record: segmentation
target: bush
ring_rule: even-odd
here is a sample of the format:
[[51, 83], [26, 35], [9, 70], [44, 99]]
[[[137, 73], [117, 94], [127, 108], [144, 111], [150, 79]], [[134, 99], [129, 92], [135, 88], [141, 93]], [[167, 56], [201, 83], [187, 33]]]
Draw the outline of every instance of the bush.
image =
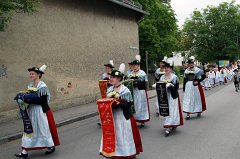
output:
[[173, 70], [178, 77], [179, 79], [179, 83], [182, 84], [183, 82], [184, 77], [183, 74], [182, 69], [183, 71], [182, 66], [175, 66], [173, 69]]

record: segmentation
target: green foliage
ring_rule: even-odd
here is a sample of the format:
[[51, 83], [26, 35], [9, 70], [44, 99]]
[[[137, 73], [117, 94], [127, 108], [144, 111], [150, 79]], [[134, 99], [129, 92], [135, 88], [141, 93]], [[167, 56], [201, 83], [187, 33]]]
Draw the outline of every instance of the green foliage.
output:
[[[177, 26], [176, 22], [177, 22], [174, 11], [172, 9], [170, 3], [170, 1], [164, 0], [135, 0], [137, 1], [143, 5], [143, 9], [151, 14], [149, 16], [145, 16], [143, 20], [140, 22], [139, 27], [140, 52], [140, 53], [144, 58], [145, 56], [145, 52], [148, 51], [149, 55], [149, 65], [150, 65], [161, 59], [165, 56], [171, 56], [173, 51], [175, 51], [177, 44], [176, 46], [177, 38]], [[145, 60], [143, 57], [142, 64], [143, 64], [142, 68], [145, 68]]]
[[181, 66], [174, 66], [173, 70], [178, 77], [179, 79], [179, 83], [182, 84], [183, 82], [183, 78], [184, 78], [182, 74], [181, 73]]
[[20, 12], [27, 13], [32, 13], [36, 11], [38, 6], [39, 6], [40, 2], [40, 0], [0, 0], [0, 31], [4, 31], [6, 28], [9, 22], [10, 21], [13, 14], [13, 12], [22, 13]]
[[219, 60], [230, 60], [232, 61], [237, 59], [238, 52], [237, 39], [239, 34], [238, 33], [240, 30], [240, 5], [237, 5], [234, 0], [230, 3], [225, 2], [216, 7], [212, 6], [209, 6], [204, 9], [200, 11], [196, 9], [192, 14], [191, 18], [186, 20], [180, 35], [181, 35], [181, 39], [178, 44], [182, 51], [190, 50], [190, 53], [197, 56], [197, 59], [203, 62], [215, 62]]

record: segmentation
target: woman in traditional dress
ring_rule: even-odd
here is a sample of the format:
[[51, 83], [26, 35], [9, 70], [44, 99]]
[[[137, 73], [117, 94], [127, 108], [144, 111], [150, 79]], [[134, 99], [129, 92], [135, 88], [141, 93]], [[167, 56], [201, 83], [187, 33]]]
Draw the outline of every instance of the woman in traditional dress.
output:
[[234, 70], [232, 64], [231, 67], [228, 68], [228, 73], [227, 77], [228, 81], [232, 81], [232, 79], [234, 74]]
[[220, 71], [220, 85], [223, 84], [227, 83], [227, 78], [226, 80], [227, 76], [227, 73], [226, 66], [223, 66]]
[[[163, 74], [165, 73], [165, 65], [166, 57], [164, 57], [164, 59], [159, 62], [159, 68], [155, 71], [154, 75], [155, 79], [155, 82], [158, 82]], [[156, 115], [158, 118], [159, 114], [159, 106], [157, 96], [156, 98]]]
[[155, 71], [154, 75], [155, 79], [155, 82], [158, 82], [163, 74], [165, 74], [165, 65], [167, 58], [167, 56], [166, 58], [165, 56], [163, 60], [160, 60], [159, 64], [159, 68]]
[[211, 87], [214, 87], [215, 85], [215, 72], [214, 72], [212, 67], [210, 67], [209, 76], [206, 76], [210, 79], [209, 80]]
[[148, 80], [146, 73], [142, 70], [140, 68], [140, 57], [141, 56], [137, 55], [135, 60], [132, 62], [134, 70], [131, 73], [130, 78], [135, 79], [134, 96], [134, 104], [136, 113], [135, 116], [137, 122], [141, 123], [141, 126], [144, 127], [146, 122], [150, 121], [150, 112], [148, 98], [146, 87]]
[[216, 67], [214, 68], [215, 76], [215, 86], [218, 86], [220, 81], [220, 74], [218, 70], [218, 67]]
[[179, 96], [178, 92], [179, 86], [179, 80], [177, 76], [173, 73], [172, 74], [173, 67], [173, 63], [171, 60], [167, 60], [166, 64], [165, 65], [165, 73], [162, 77], [161, 75], [160, 82], [168, 83], [166, 85], [167, 91], [167, 95], [169, 107], [169, 116], [165, 117], [164, 119], [164, 123], [163, 127], [165, 128], [165, 136], [169, 136], [170, 132], [174, 131], [178, 126], [182, 126], [183, 124], [183, 119], [181, 105]]
[[205, 73], [207, 78], [204, 79], [204, 86], [205, 90], [211, 90], [212, 87], [211, 82], [210, 73], [208, 71]]
[[129, 69], [126, 74], [125, 78], [127, 79], [130, 78], [131, 73], [133, 70], [133, 66], [132, 62], [127, 63], [129, 64]]
[[[113, 60], [110, 60], [109, 63], [103, 65], [105, 66], [105, 71], [102, 75], [102, 79], [99, 81], [103, 83], [101, 85], [100, 87], [101, 94], [103, 90], [104, 93], [102, 95], [104, 94], [104, 96], [107, 89], [108, 88], [112, 85], [109, 83], [110, 78], [110, 74], [113, 69], [114, 69], [114, 65]], [[96, 125], [101, 126], [101, 123], [99, 122], [96, 123], [98, 124]], [[107, 84], [107, 85], [104, 84], [108, 83]], [[106, 85], [107, 87], [107, 88], [105, 87]]]
[[[118, 93], [120, 97], [117, 97], [121, 99], [112, 110], [113, 114], [115, 130], [115, 140], [116, 138], [115, 150], [114, 155], [108, 158], [115, 159], [132, 159], [136, 157], [136, 155], [143, 151], [142, 146], [140, 134], [135, 120], [132, 114], [131, 107], [131, 103], [133, 102], [131, 93], [129, 89], [121, 83], [123, 81], [124, 75], [123, 73], [125, 69], [124, 68], [124, 64], [121, 64], [119, 71], [117, 70], [113, 70], [110, 74], [110, 83], [113, 85], [108, 89], [107, 94], [108, 97], [111, 98], [113, 92]], [[102, 140], [100, 148], [100, 154], [104, 156], [103, 149], [103, 140]], [[119, 102], [122, 100], [123, 100], [123, 102]]]
[[28, 86], [28, 89], [31, 90], [32, 88], [37, 89], [37, 93], [40, 98], [41, 99], [37, 102], [39, 103], [29, 104], [28, 109], [28, 113], [33, 129], [33, 133], [28, 135], [29, 134], [24, 133], [22, 137], [22, 152], [19, 154], [15, 154], [15, 156], [20, 158], [24, 158], [26, 159], [28, 156], [28, 151], [33, 150], [47, 149], [48, 150], [44, 153], [46, 154], [50, 154], [54, 152], [55, 150], [55, 146], [61, 145], [60, 144], [60, 143], [53, 115], [48, 104], [49, 104], [50, 98], [51, 96], [49, 90], [47, 86], [44, 82], [40, 80], [46, 68], [46, 65], [43, 65], [43, 66], [39, 68], [35, 67], [27, 69], [29, 70], [31, 82]]
[[109, 80], [110, 79], [110, 75], [109, 75], [114, 68], [114, 65], [113, 60], [110, 60], [109, 63], [105, 64], [104, 63], [105, 69], [105, 71], [102, 75], [102, 80]]
[[204, 93], [201, 85], [200, 84], [205, 78], [206, 77], [203, 71], [194, 65], [194, 59], [192, 58], [188, 60], [188, 68], [185, 70], [184, 75], [184, 80], [183, 89], [184, 93], [183, 102], [183, 112], [187, 113], [187, 117], [186, 118], [187, 120], [190, 119], [190, 114], [197, 114], [198, 117], [200, 117], [202, 113], [202, 112], [206, 110], [206, 105]]

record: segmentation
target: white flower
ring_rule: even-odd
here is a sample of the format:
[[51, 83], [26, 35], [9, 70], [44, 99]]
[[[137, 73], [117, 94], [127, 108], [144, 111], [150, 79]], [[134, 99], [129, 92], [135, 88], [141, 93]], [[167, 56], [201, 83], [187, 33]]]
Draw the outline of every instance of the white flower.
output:
[[120, 98], [120, 94], [118, 93], [116, 93], [115, 96], [115, 98]]
[[39, 90], [37, 88], [33, 87], [29, 87], [27, 91], [30, 92], [37, 92]]
[[195, 72], [191, 71], [188, 71], [188, 74], [193, 74]]
[[107, 97], [110, 98], [119, 98], [120, 96], [121, 95], [117, 92], [115, 91], [111, 91], [113, 92], [108, 93]]
[[163, 79], [165, 80], [160, 81], [166, 83], [171, 83], [171, 81], [169, 80]]
[[111, 92], [107, 94], [107, 97], [110, 98], [113, 96], [113, 92]]
[[156, 83], [151, 86], [154, 88], [156, 88]]

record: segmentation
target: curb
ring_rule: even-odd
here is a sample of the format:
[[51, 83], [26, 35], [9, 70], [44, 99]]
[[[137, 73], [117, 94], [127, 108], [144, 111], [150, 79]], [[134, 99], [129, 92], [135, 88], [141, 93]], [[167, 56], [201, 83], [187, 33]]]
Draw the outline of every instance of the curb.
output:
[[61, 127], [66, 125], [71, 124], [75, 122], [80, 121], [93, 117], [97, 116], [99, 113], [98, 112], [95, 112], [87, 114], [81, 116], [75, 117], [74, 117], [70, 119], [65, 120], [56, 124], [57, 127]]
[[[57, 128], [58, 127], [61, 127], [66, 125], [71, 124], [78, 121], [84, 120], [89, 118], [94, 117], [98, 115], [98, 112], [94, 112], [92, 113], [91, 113], [80, 116], [65, 120], [58, 123], [56, 123]], [[14, 140], [21, 138], [23, 133], [22, 132], [18, 132], [13, 134], [12, 134], [2, 137], [0, 137], [0, 145]]]
[[[61, 120], [58, 124], [57, 122], [56, 125], [58, 127], [60, 127], [71, 124], [75, 122], [81, 121], [83, 120], [97, 116], [99, 114], [96, 110], [96, 112], [94, 112], [80, 116], [74, 117], [73, 118], [62, 121]], [[16, 140], [22, 137], [22, 132], [18, 132], [13, 134], [12, 134], [2, 137], [0, 137], [0, 145], [11, 141]], [[155, 95], [147, 97], [150, 99], [152, 99], [156, 97], [156, 95]], [[183, 88], [181, 87], [180, 87], [179, 90]]]
[[[70, 119], [65, 120], [58, 123], [56, 123], [57, 128], [58, 127], [61, 127], [66, 125], [71, 124], [78, 121], [84, 120], [89, 118], [94, 117], [98, 115], [98, 112], [94, 112], [92, 113], [87, 114], [80, 116], [74, 117]], [[22, 132], [18, 132], [18, 133], [11, 134], [0, 138], [0, 145], [14, 140], [21, 138], [23, 133]]]
[[5, 136], [6, 137], [1, 137], [0, 140], [0, 144], [3, 144], [14, 140], [18, 139], [22, 137], [22, 133], [18, 132], [20, 133], [17, 133]]

